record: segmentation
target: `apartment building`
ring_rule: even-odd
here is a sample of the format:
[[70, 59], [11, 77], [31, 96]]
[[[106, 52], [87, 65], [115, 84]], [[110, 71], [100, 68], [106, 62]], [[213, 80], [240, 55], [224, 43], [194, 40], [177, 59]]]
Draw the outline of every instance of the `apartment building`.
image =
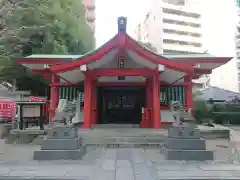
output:
[[204, 51], [202, 45], [202, 36], [201, 19], [201, 15], [198, 11], [198, 0], [152, 0], [152, 5], [145, 18], [142, 22], [138, 24], [136, 28], [134, 33], [136, 38], [140, 41], [146, 42], [150, 42], [154, 46], [155, 46], [160, 54], [180, 54], [203, 53]]
[[84, 4], [86, 13], [85, 16], [86, 19], [88, 24], [92, 30], [93, 33], [95, 33], [95, 28], [96, 24], [95, 19], [96, 21], [96, 13], [95, 15], [96, 4], [95, 0], [83, 0], [83, 4]]

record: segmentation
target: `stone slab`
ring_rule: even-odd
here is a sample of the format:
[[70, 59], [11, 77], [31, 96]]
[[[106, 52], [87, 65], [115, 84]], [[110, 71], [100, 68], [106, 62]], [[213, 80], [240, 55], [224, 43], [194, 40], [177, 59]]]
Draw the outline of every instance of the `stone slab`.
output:
[[17, 136], [16, 140], [16, 144], [28, 144], [32, 142], [36, 137], [36, 135], [25, 134], [21, 134]]
[[49, 139], [43, 140], [41, 148], [43, 150], [75, 150], [81, 147], [81, 139], [79, 138], [75, 138], [73, 139]]
[[165, 156], [167, 160], [188, 160], [201, 161], [212, 160], [214, 159], [214, 155], [212, 151], [200, 150], [175, 150], [167, 149], [166, 147], [165, 152]]
[[183, 139], [175, 138], [165, 137], [164, 143], [167, 148], [174, 150], [206, 150], [206, 143], [204, 139]]
[[179, 138], [184, 139], [182, 138], [191, 139], [199, 139], [200, 137], [200, 130], [196, 128], [180, 127], [173, 127], [168, 129], [168, 137], [175, 138]]
[[10, 135], [10, 129], [11, 131], [12, 125], [10, 124], [0, 124], [0, 138], [3, 139], [7, 137], [8, 137], [9, 133]]
[[80, 149], [74, 150], [46, 150], [34, 151], [33, 158], [35, 160], [81, 160], [84, 155], [85, 155], [86, 151], [85, 145], [84, 147], [83, 145]]
[[47, 139], [73, 139], [77, 137], [78, 135], [77, 129], [76, 128], [68, 127], [55, 127], [55, 128], [48, 130]]

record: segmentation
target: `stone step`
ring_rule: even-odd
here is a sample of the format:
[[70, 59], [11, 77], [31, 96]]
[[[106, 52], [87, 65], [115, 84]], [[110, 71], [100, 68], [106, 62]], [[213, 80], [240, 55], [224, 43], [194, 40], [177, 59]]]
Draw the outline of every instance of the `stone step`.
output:
[[139, 128], [139, 124], [96, 124], [91, 127], [93, 128]]
[[42, 144], [41, 149], [44, 150], [75, 150], [81, 147], [82, 141], [81, 139], [77, 138], [73, 139], [47, 139], [42, 141]]
[[164, 143], [166, 147], [166, 148], [177, 150], [206, 150], [206, 144], [204, 139], [178, 139], [166, 137], [165, 136]]
[[90, 141], [107, 142], [145, 142], [149, 143], [153, 142], [156, 143], [160, 142], [159, 143], [164, 141], [164, 137], [82, 137], [84, 142]]
[[107, 132], [103, 133], [99, 132], [100, 133], [96, 132], [98, 133], [93, 132], [95, 133], [90, 133], [82, 134], [84, 133], [79, 134], [79, 137], [155, 137], [159, 138], [160, 137], [164, 137], [164, 134], [155, 134], [153, 133], [154, 134], [147, 133], [143, 134], [145, 133], [132, 133], [124, 132], [118, 133], [114, 132], [116, 133]]
[[158, 149], [162, 147], [163, 147], [163, 143], [133, 143], [121, 142], [118, 142], [114, 143], [93, 143], [85, 144], [88, 148], [89, 146], [92, 147], [97, 147], [114, 148], [136, 148], [153, 149]]
[[188, 160], [201, 161], [212, 160], [214, 159], [214, 155], [212, 151], [200, 150], [177, 150], [167, 149], [167, 147], [164, 151], [166, 159], [169, 160]]
[[83, 138], [83, 144], [89, 146], [96, 146], [112, 148], [159, 148], [162, 144], [163, 146], [164, 138], [153, 138], [149, 137], [145, 138], [139, 137], [106, 137], [104, 138]]
[[157, 141], [153, 142], [152, 140], [152, 142], [148, 141], [126, 141], [128, 140], [124, 141], [119, 141], [111, 140], [113, 141], [107, 140], [89, 140], [87, 141], [83, 141], [83, 144], [110, 144], [121, 143], [136, 144], [163, 144], [163, 141]]
[[46, 150], [34, 151], [33, 158], [35, 160], [81, 160], [85, 153], [86, 153], [86, 149], [85, 146], [83, 146], [79, 149], [75, 150]]

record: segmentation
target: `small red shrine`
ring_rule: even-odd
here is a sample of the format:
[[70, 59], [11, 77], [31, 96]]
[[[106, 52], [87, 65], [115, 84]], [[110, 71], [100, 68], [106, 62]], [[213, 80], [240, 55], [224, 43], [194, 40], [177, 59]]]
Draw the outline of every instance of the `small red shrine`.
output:
[[172, 123], [172, 117], [169, 113], [169, 101], [176, 100], [182, 102], [187, 110], [192, 108], [192, 79], [196, 79], [203, 74], [210, 74], [212, 70], [230, 61], [232, 57], [215, 57], [204, 54], [180, 55], [159, 55], [142, 46], [126, 33], [127, 18], [121, 17], [118, 20], [118, 33], [106, 43], [99, 48], [84, 55], [32, 55], [25, 58], [17, 59], [17, 62], [31, 69], [33, 73], [39, 74], [49, 81], [51, 86], [50, 119], [52, 119], [58, 104], [59, 99], [78, 100], [82, 102], [80, 107], [82, 115], [79, 117], [83, 123], [85, 128], [91, 128], [92, 124], [123, 123], [138, 124], [144, 128], [161, 128], [162, 123]]

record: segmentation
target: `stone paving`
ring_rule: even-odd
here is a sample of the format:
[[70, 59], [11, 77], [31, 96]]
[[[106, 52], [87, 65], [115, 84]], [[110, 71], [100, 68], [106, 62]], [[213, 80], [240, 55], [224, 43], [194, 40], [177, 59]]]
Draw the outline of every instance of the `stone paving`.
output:
[[48, 162], [26, 161], [0, 161], [0, 179], [66, 179], [89, 180], [142, 180], [183, 179], [187, 180], [190, 179], [240, 179], [240, 166], [237, 164], [226, 164], [226, 162], [214, 162], [216, 163], [206, 162], [202, 163], [198, 162], [170, 161], [165, 161], [157, 149], [115, 149], [93, 148], [95, 149], [90, 149], [82, 161], [54, 161]]
[[240, 179], [240, 163], [238, 150], [240, 146], [240, 133], [234, 131], [232, 134], [234, 143], [230, 143], [225, 140], [207, 140], [207, 148], [214, 151], [216, 161], [212, 162], [168, 161], [165, 160], [159, 149], [122, 149], [88, 148], [88, 152], [84, 157], [82, 161], [55, 161], [41, 162], [32, 160], [33, 151], [39, 149], [41, 146], [31, 145], [12, 145], [4, 144], [2, 140], [0, 140], [0, 179], [46, 179], [44, 180], [57, 179], [96, 180], [149, 180], [182, 179], [186, 180], [195, 179]]

